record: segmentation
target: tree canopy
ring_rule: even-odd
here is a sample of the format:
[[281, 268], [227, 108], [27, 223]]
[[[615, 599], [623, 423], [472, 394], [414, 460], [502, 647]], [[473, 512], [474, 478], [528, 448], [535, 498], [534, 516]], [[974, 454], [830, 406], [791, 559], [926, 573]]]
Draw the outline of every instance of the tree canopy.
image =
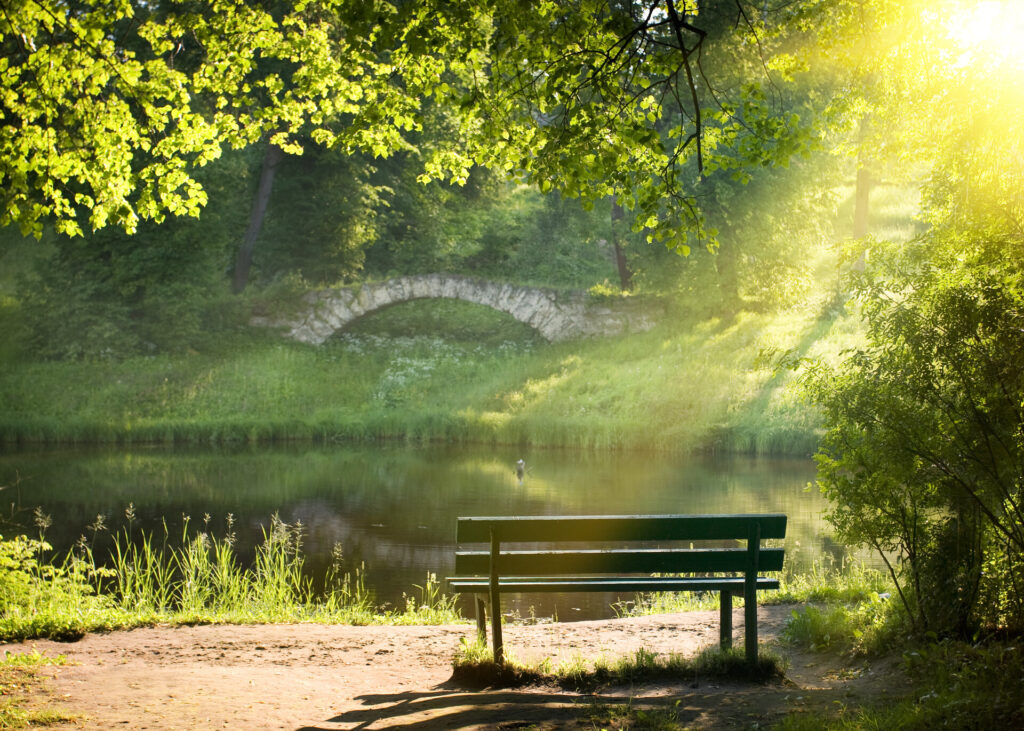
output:
[[304, 2], [274, 7], [231, 0], [215, 0], [184, 4], [131, 2], [59, 2], [55, 0], [5, 1], [0, 16], [2, 39], [0, 102], [0, 176], [3, 223], [18, 222], [24, 231], [38, 234], [44, 222], [51, 220], [59, 233], [73, 234], [114, 224], [132, 232], [141, 218], [159, 221], [167, 214], [195, 214], [207, 198], [193, 173], [220, 155], [225, 146], [242, 147], [266, 136], [285, 149], [293, 149], [293, 134], [304, 125], [312, 125], [324, 143], [336, 139], [331, 129], [343, 118], [345, 135], [356, 143], [382, 153], [401, 146], [401, 131], [412, 128], [417, 80], [423, 68], [399, 70], [377, 51], [378, 34], [387, 31], [377, 16], [395, 9], [374, 3]]
[[1024, 157], [1024, 125], [1017, 110], [1024, 101], [1024, 56], [1014, 38], [1023, 23], [1008, 3], [976, 3], [922, 9], [886, 49], [892, 63], [876, 66], [875, 85], [864, 107], [889, 124], [885, 134], [875, 130], [879, 153], [923, 171], [922, 208], [927, 230], [909, 244], [863, 240], [855, 254], [866, 253], [863, 271], [852, 271], [850, 289], [867, 325], [867, 342], [835, 366], [817, 365], [809, 377], [810, 394], [825, 412], [828, 427], [819, 456], [820, 481], [833, 503], [831, 517], [844, 539], [871, 544], [889, 559], [911, 624], [917, 630], [970, 637], [981, 626], [1024, 627], [1024, 588], [1019, 581], [1024, 554], [1024, 414], [1024, 373], [1021, 368], [1024, 285], [1020, 254], [1024, 245]]
[[634, 213], [636, 228], [685, 251], [690, 239], [711, 240], [700, 212], [700, 180], [721, 169], [743, 178], [749, 166], [782, 164], [817, 144], [814, 124], [826, 111], [793, 102], [793, 74], [800, 66], [785, 49], [804, 28], [802, 4], [773, 7], [739, 0], [616, 2], [581, 0], [570, 4], [505, 0], [448, 3], [431, 0], [356, 2], [321, 0], [291, 4], [211, 0], [185, 4], [30, 1], [6, 3], [0, 19], [4, 45], [0, 143], [0, 178], [3, 184], [2, 220], [37, 233], [45, 220], [67, 235], [114, 224], [132, 232], [140, 219], [160, 220], [167, 214], [195, 214], [207, 198], [193, 173], [230, 146], [241, 147], [265, 138], [291, 152], [300, 129], [322, 144], [385, 155], [409, 146], [406, 135], [419, 127], [425, 101], [450, 109], [458, 135], [447, 144], [424, 149], [425, 176], [463, 182], [473, 164], [483, 164], [590, 201], [612, 195]]

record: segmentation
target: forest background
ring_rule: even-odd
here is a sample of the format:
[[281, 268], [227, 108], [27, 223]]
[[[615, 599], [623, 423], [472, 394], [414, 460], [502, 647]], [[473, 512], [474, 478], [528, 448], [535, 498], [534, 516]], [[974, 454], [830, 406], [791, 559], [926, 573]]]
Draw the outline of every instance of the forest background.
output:
[[[842, 243], [866, 235], [870, 185], [887, 196], [874, 210], [875, 233], [902, 241], [911, 235], [917, 196], [914, 177], [885, 162], [870, 177], [859, 148], [872, 144], [861, 129], [862, 103], [835, 68], [793, 75], [808, 65], [785, 50], [820, 10], [766, 15], [759, 25], [738, 25], [732, 4], [706, 5], [689, 53], [709, 53], [707, 79], [691, 83], [697, 107], [672, 106], [663, 89], [685, 89], [677, 49], [668, 52], [672, 67], [650, 49], [670, 33], [663, 16], [646, 16], [649, 36], [626, 62], [646, 66], [645, 78], [626, 81], [629, 63], [589, 83], [615, 83], [617, 94], [645, 96], [632, 116], [608, 118], [592, 112], [622, 102], [603, 86], [549, 114], [579, 127], [553, 139], [511, 144], [516, 132], [526, 137], [541, 106], [566, 96], [565, 81], [531, 91], [514, 114], [501, 106], [512, 83], [500, 76], [505, 58], [491, 48], [495, 93], [469, 115], [465, 97], [481, 90], [457, 64], [437, 74], [413, 124], [402, 112], [410, 100], [384, 97], [394, 118], [367, 139], [359, 111], [336, 114], [347, 124], [325, 148], [323, 124], [278, 125], [194, 161], [186, 140], [180, 163], [192, 177], [179, 199], [162, 189], [164, 206], [108, 195], [101, 182], [83, 178], [92, 209], [12, 189], [6, 215], [39, 241], [5, 230], [2, 288], [5, 372], [0, 436], [9, 441], [228, 441], [273, 438], [375, 438], [460, 439], [685, 451], [704, 449], [809, 454], [818, 440], [814, 413], [785, 387], [793, 378], [776, 367], [783, 360], [838, 350], [855, 340], [859, 325], [844, 317], [840, 269], [851, 254]], [[628, 338], [548, 346], [509, 317], [452, 302], [416, 303], [373, 316], [319, 350], [293, 344], [246, 327], [251, 315], [287, 313], [309, 289], [439, 270], [534, 286], [590, 290], [592, 297], [653, 299], [664, 313], [655, 332]], [[617, 44], [618, 32], [597, 3], [558, 31]], [[249, 69], [253, 87], [274, 77], [300, 87], [285, 63], [265, 60]], [[540, 35], [515, 52], [548, 65], [551, 42]], [[777, 57], [770, 70], [742, 47], [751, 37]], [[552, 8], [540, 7], [530, 22], [554, 28]], [[644, 148], [671, 152], [653, 172]], [[135, 187], [146, 188], [144, 164], [135, 162]], [[111, 152], [100, 136], [89, 141], [98, 156]], [[83, 220], [110, 224], [79, 236]], [[255, 101], [272, 110], [276, 102], [265, 89]], [[396, 343], [365, 337], [376, 333], [406, 336]], [[400, 91], [409, 96], [421, 81], [406, 78]], [[605, 151], [594, 139], [618, 129]], [[683, 129], [692, 123], [701, 134], [683, 141]], [[486, 130], [499, 117], [509, 122], [499, 133]], [[431, 37], [439, 55], [452, 39]], [[213, 55], [209, 40], [189, 51]], [[639, 19], [659, 5], [633, 7]], [[467, 117], [485, 131], [469, 134]], [[338, 22], [360, 23], [339, 10]]]

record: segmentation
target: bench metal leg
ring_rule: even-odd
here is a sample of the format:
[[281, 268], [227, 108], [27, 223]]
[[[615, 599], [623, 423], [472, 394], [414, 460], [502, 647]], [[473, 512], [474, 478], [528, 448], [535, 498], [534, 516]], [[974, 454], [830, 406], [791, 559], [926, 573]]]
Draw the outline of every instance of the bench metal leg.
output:
[[500, 603], [500, 596], [498, 592], [492, 592], [491, 601], [491, 623], [493, 654], [494, 662], [499, 665], [503, 664], [503, 648]]
[[720, 591], [720, 648], [724, 650], [732, 648], [732, 635], [733, 631], [732, 622], [732, 591]]
[[753, 666], [757, 664], [758, 660], [758, 640], [756, 592], [748, 591], [745, 596], [745, 652], [747, 663]]
[[756, 665], [758, 660], [758, 642], [757, 619], [756, 586], [758, 567], [760, 536], [760, 526], [756, 523], [752, 523], [748, 529], [747, 550], [747, 559], [745, 575], [744, 592], [745, 655], [748, 664], [752, 666]]
[[483, 597], [479, 595], [475, 595], [476, 615], [476, 619], [478, 638], [479, 642], [486, 642], [486, 636], [485, 603]]
[[492, 527], [491, 536], [489, 591], [491, 607], [491, 621], [493, 652], [493, 660], [498, 665], [503, 665], [503, 647], [501, 625], [500, 597], [497, 561], [500, 553], [500, 543]]

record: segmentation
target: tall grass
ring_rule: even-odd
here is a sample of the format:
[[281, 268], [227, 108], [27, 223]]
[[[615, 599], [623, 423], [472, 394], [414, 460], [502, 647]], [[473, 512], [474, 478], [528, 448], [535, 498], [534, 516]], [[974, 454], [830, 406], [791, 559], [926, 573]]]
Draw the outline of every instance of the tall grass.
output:
[[[858, 604], [877, 601], [879, 596], [886, 596], [892, 589], [891, 579], [883, 571], [867, 566], [861, 561], [853, 560], [837, 563], [815, 560], [808, 569], [795, 570], [788, 567], [780, 574], [780, 590], [758, 592], [758, 604], [809, 603]], [[631, 600], [618, 603], [614, 608], [619, 616], [640, 616], [668, 613], [717, 609], [720, 601], [718, 592], [652, 592], [638, 594]], [[743, 596], [733, 596], [733, 607], [743, 607]]]
[[397, 439], [411, 441], [506, 443], [598, 449], [648, 449], [678, 452], [706, 450], [805, 455], [813, 451], [817, 437], [816, 414], [789, 388], [794, 374], [774, 368], [779, 354], [816, 356], [836, 352], [857, 337], [857, 326], [844, 316], [804, 305], [767, 313], [743, 312], [729, 318], [689, 319], [685, 312], [676, 313], [652, 332], [550, 345], [531, 339], [469, 341], [435, 336], [395, 337], [351, 333], [317, 348], [259, 336], [224, 354], [138, 357], [116, 362], [13, 362], [0, 372], [0, 443], [54, 442], [179, 443], [221, 443], [303, 439], [316, 441]]
[[99, 561], [86, 539], [62, 557], [53, 557], [45, 540], [46, 516], [37, 511], [40, 539], [21, 537], [0, 541], [0, 640], [40, 637], [75, 638], [89, 631], [155, 624], [313, 622], [358, 624], [379, 623], [450, 623], [463, 621], [454, 606], [454, 598], [441, 595], [435, 575], [428, 574], [417, 595], [407, 595], [405, 606], [395, 610], [377, 609], [363, 582], [364, 567], [345, 570], [338, 551], [322, 588], [315, 588], [310, 577], [303, 571], [302, 530], [299, 524], [288, 525], [274, 516], [249, 567], [243, 567], [236, 556], [231, 526], [221, 538], [185, 524], [181, 534], [173, 537], [165, 527], [162, 535], [132, 531], [131, 522], [115, 538], [109, 562]]

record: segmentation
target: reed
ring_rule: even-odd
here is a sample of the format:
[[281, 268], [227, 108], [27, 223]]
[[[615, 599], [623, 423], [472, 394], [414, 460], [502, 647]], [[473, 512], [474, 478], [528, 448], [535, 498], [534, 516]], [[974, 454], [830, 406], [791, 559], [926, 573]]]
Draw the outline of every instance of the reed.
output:
[[17, 538], [0, 541], [5, 568], [0, 577], [0, 639], [9, 640], [43, 637], [76, 638], [89, 631], [156, 624], [310, 622], [360, 624], [425, 624], [462, 622], [453, 597], [443, 596], [433, 573], [398, 609], [384, 610], [375, 606], [364, 582], [364, 566], [347, 570], [337, 549], [323, 589], [315, 589], [311, 578], [303, 572], [302, 527], [272, 517], [250, 567], [243, 567], [236, 554], [231, 521], [225, 536], [214, 537], [207, 526], [193, 527], [187, 520], [179, 536], [172, 536], [165, 525], [162, 535], [133, 531], [132, 522], [115, 535], [109, 562], [99, 562], [85, 539], [62, 557], [52, 557], [44, 539], [45, 517], [39, 514], [40, 539]]

